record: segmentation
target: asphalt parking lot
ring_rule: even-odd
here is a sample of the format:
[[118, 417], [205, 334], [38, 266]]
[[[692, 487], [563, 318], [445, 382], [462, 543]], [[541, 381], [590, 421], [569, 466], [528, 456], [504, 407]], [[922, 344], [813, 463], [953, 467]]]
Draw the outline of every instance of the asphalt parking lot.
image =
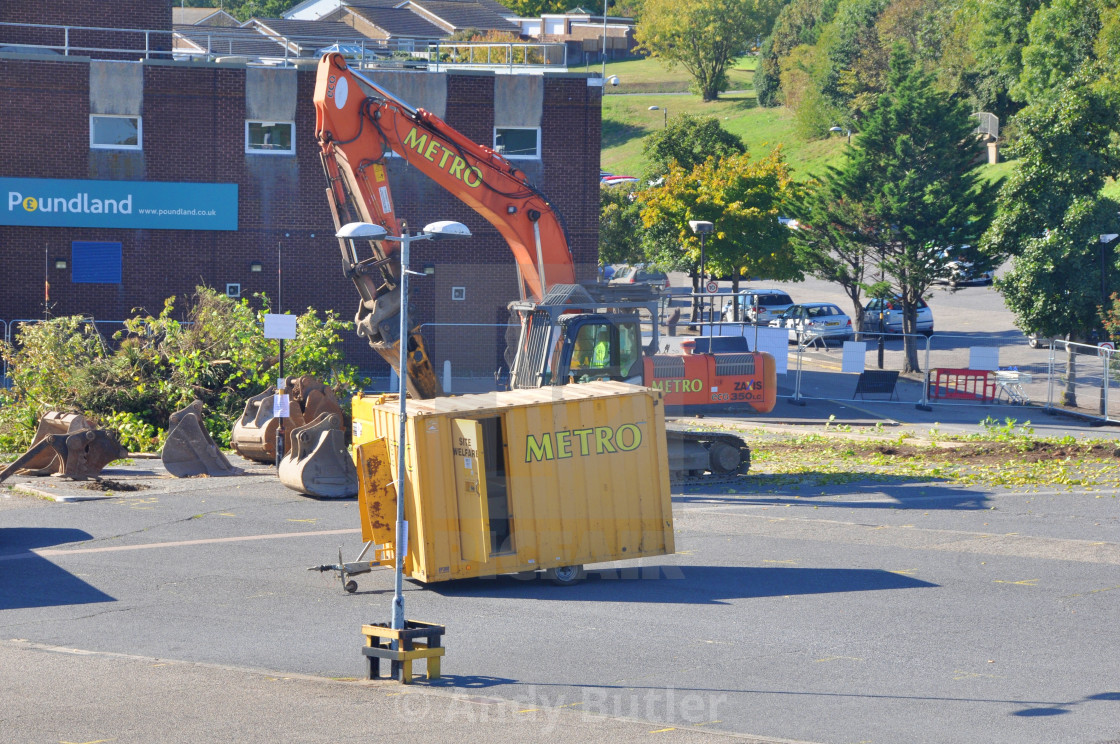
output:
[[[852, 743], [1001, 742], [1120, 742], [1120, 571], [1120, 511], [1115, 494], [1061, 487], [1020, 491], [957, 486], [903, 476], [838, 485], [762, 488], [748, 475], [735, 484], [677, 490], [673, 495], [677, 553], [671, 556], [590, 567], [588, 581], [570, 588], [510, 577], [429, 585], [405, 583], [406, 617], [447, 625], [442, 679], [409, 686], [365, 679], [361, 624], [389, 621], [393, 576], [385, 570], [358, 578], [359, 592], [347, 595], [333, 576], [307, 568], [354, 557], [361, 550], [356, 502], [311, 500], [283, 487], [268, 468], [241, 463], [246, 473], [232, 478], [171, 479], [157, 461], [140, 459], [104, 472], [115, 491], [88, 491], [57, 479], [38, 479], [29, 491], [0, 491], [0, 737], [15, 742], [363, 742], [383, 736], [421, 741], [502, 740], [712, 741]], [[769, 416], [705, 418], [718, 427], [824, 431], [824, 422], [888, 433], [973, 430], [981, 418], [1030, 417], [1036, 433], [1115, 438], [1120, 432], [1032, 409], [994, 405], [940, 406], [931, 413], [888, 401], [854, 401], [834, 388], [827, 354], [811, 358], [802, 383], [813, 398], [802, 408], [783, 399]], [[979, 291], [963, 304], [991, 301]]]
[[356, 501], [314, 501], [286, 489], [263, 467], [234, 478], [169, 479], [154, 460], [108, 469], [104, 478], [145, 488], [108, 494], [55, 483], [55, 497], [90, 500], [52, 501], [7, 491], [0, 499], [0, 669], [0, 724], [9, 740], [22, 742], [279, 741], [363, 741], [380, 734], [443, 742], [470, 736], [525, 741], [743, 738], [748, 741], [859, 742], [1102, 742], [1120, 739], [1120, 635], [1114, 620], [1120, 610], [1120, 516], [1115, 495], [1061, 489], [1025, 492], [968, 488], [899, 479], [837, 486], [758, 491], [748, 475], [741, 483], [673, 493], [677, 554], [593, 567], [587, 582], [570, 588], [510, 577], [430, 585], [406, 583], [406, 616], [448, 626], [442, 680], [403, 688], [394, 682], [366, 682], [360, 625], [389, 620], [393, 578], [388, 571], [359, 577], [359, 592], [346, 595], [332, 575], [306, 569], [359, 551]]

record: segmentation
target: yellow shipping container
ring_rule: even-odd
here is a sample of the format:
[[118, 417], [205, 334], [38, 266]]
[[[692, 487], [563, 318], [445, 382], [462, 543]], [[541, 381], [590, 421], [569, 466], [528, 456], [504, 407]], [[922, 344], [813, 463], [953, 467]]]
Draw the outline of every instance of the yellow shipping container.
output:
[[[407, 576], [425, 582], [554, 568], [674, 553], [674, 540], [662, 394], [647, 388], [609, 381], [546, 388], [407, 401], [405, 510], [408, 532], [404, 569]], [[392, 566], [396, 508], [391, 488], [377, 488], [395, 477], [400, 404], [396, 396], [359, 396], [353, 399], [354, 441], [362, 487], [363, 538], [387, 546], [376, 554], [380, 562]]]

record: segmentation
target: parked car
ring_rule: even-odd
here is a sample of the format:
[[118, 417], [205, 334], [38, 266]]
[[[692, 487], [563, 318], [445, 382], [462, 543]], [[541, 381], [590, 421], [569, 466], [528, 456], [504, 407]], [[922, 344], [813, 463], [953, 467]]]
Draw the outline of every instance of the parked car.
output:
[[[901, 334], [903, 330], [903, 312], [900, 298], [896, 297], [888, 300], [875, 299], [868, 302], [864, 308], [864, 330], [870, 333], [879, 332], [879, 318], [880, 308], [883, 308], [883, 333]], [[928, 336], [932, 335], [934, 331], [934, 324], [932, 312], [924, 300], [919, 299], [916, 320], [916, 332]]]
[[622, 285], [647, 284], [659, 290], [666, 290], [670, 288], [670, 281], [665, 272], [640, 265], [628, 266], [618, 268], [608, 282], [611, 285]]
[[990, 270], [982, 270], [963, 257], [971, 246], [965, 245], [958, 247], [950, 247], [944, 250], [941, 255], [943, 259], [953, 259], [946, 262], [947, 274], [934, 280], [940, 284], [946, 284], [952, 287], [970, 284], [991, 285], [994, 280], [994, 272]]
[[[775, 318], [795, 303], [786, 292], [776, 289], [752, 289], [741, 291], [725, 304], [723, 310], [723, 319], [728, 322], [734, 321], [734, 306], [739, 305], [738, 319], [762, 325], [768, 325]], [[755, 311], [757, 306], [757, 318]]]
[[797, 342], [802, 335], [808, 340], [813, 337], [819, 337], [829, 340], [846, 340], [852, 338], [853, 330], [852, 319], [833, 303], [804, 303], [792, 305], [776, 318], [770, 321], [770, 326], [787, 328], [790, 343]]
[[631, 183], [636, 183], [640, 180], [636, 177], [612, 174], [607, 172], [601, 171], [600, 177], [601, 181], [601, 185], [606, 186]]

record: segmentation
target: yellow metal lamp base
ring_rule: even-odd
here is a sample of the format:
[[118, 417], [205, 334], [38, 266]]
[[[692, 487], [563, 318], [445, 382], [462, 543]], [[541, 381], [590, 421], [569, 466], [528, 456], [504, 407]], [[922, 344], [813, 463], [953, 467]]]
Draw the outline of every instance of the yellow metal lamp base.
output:
[[390, 678], [398, 679], [402, 684], [410, 684], [413, 678], [412, 661], [422, 659], [427, 659], [427, 680], [440, 678], [441, 658], [447, 650], [441, 646], [441, 638], [445, 631], [445, 626], [406, 619], [404, 629], [393, 629], [382, 623], [363, 625], [362, 632], [366, 637], [366, 645], [362, 650], [369, 663], [368, 677], [372, 680], [380, 678], [380, 659], [390, 660]]

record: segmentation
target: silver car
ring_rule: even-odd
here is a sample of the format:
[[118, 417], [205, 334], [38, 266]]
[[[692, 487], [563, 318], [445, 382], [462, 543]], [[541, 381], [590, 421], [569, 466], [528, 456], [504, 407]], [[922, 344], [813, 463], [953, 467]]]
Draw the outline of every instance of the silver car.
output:
[[794, 303], [792, 299], [785, 291], [777, 289], [755, 289], [742, 291], [733, 297], [723, 308], [723, 319], [728, 322], [734, 321], [734, 305], [738, 305], [738, 318], [745, 321], [762, 325], [769, 325], [772, 320], [777, 317]]
[[[903, 315], [901, 299], [897, 297], [890, 299], [873, 299], [864, 306], [864, 332], [875, 333], [880, 331], [879, 323], [880, 308], [883, 314], [883, 322], [882, 333], [901, 334], [903, 327]], [[932, 312], [924, 300], [919, 299], [916, 320], [915, 332], [928, 336], [932, 335], [934, 331], [934, 324]]]
[[779, 316], [770, 322], [770, 326], [787, 329], [790, 343], [821, 337], [826, 340], [846, 340], [851, 338], [854, 330], [851, 318], [836, 305], [831, 303], [804, 303], [790, 306]]

